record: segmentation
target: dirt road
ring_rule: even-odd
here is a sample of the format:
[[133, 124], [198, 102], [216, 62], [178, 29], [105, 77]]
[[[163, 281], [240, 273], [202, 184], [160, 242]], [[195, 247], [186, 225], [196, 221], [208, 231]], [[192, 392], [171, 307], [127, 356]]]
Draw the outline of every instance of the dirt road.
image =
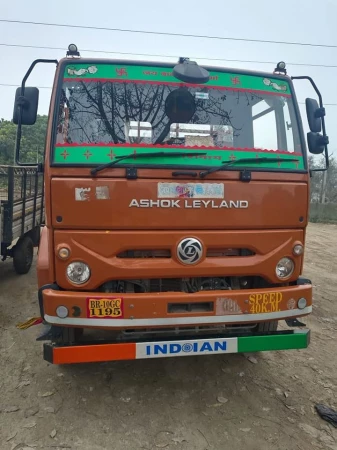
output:
[[16, 323], [37, 314], [36, 278], [34, 269], [29, 275], [18, 277], [12, 269], [11, 261], [0, 264], [1, 299], [0, 304], [1, 389], [0, 408], [0, 448], [14, 450], [33, 448], [44, 449], [120, 450], [155, 449], [177, 450], [278, 449], [288, 450], [337, 449], [337, 430], [320, 419], [314, 411], [314, 404], [321, 402], [337, 408], [337, 255], [337, 226], [314, 224], [309, 227], [306, 258], [305, 275], [314, 280], [314, 312], [306, 322], [312, 330], [312, 342], [307, 350], [256, 354], [257, 364], [252, 363], [244, 355], [212, 356], [123, 362], [62, 367], [49, 365], [42, 358], [42, 344], [35, 341], [38, 326], [25, 331], [15, 329]]

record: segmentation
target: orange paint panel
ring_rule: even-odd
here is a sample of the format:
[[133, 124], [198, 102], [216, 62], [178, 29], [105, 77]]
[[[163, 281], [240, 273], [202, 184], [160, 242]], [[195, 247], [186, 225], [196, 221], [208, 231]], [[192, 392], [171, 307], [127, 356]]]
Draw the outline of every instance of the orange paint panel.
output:
[[53, 283], [55, 279], [54, 272], [54, 256], [52, 244], [53, 242], [53, 233], [46, 225], [42, 229], [41, 234], [38, 252], [37, 265], [38, 286], [40, 287], [47, 284]]
[[53, 353], [53, 363], [56, 364], [84, 363], [93, 362], [98, 362], [136, 359], [136, 343], [130, 343], [128, 344], [106, 344], [84, 345], [61, 347], [55, 347], [52, 349]]
[[[294, 182], [302, 182], [307, 183], [308, 179], [308, 173], [298, 173], [288, 172], [284, 173], [280, 172], [254, 172], [252, 174], [252, 181], [271, 181]], [[50, 177], [73, 177], [77, 176], [87, 178], [87, 177], [91, 178], [90, 167], [53, 167], [46, 166], [46, 168]], [[154, 179], [172, 179], [172, 169], [142, 168], [138, 168], [139, 178]], [[106, 178], [123, 178], [125, 175], [125, 168], [113, 167], [95, 175], [97, 179]], [[213, 179], [217, 181], [225, 179], [228, 180], [238, 180], [238, 172], [234, 170], [226, 172], [217, 172], [212, 174], [212, 177], [206, 179]]]
[[[71, 257], [66, 262], [55, 257], [56, 279], [58, 285], [67, 290], [75, 288], [69, 281], [66, 276], [66, 266], [73, 261], [84, 261], [91, 267], [91, 278], [86, 284], [76, 287], [79, 291], [92, 291], [98, 288], [104, 283], [112, 280], [164, 278], [199, 277], [248, 276], [260, 276], [272, 283], [279, 283], [275, 270], [276, 263], [284, 256], [288, 256], [294, 259], [296, 266], [290, 281], [298, 278], [300, 274], [302, 256], [293, 258], [292, 250], [295, 242], [303, 242], [304, 234], [302, 229], [297, 230], [241, 230], [231, 231], [227, 230], [190, 232], [172, 231], [102, 231], [56, 230], [54, 234], [55, 248], [61, 245], [65, 245], [71, 248]], [[179, 241], [188, 236], [196, 237], [202, 242], [206, 249], [211, 251], [221, 248], [247, 248], [256, 254], [246, 257], [240, 256], [222, 257], [204, 257], [197, 265], [183, 265], [177, 258], [176, 251]], [[168, 250], [172, 255], [168, 258], [119, 258], [118, 254], [127, 250]]]
[[[51, 178], [52, 224], [57, 229], [97, 229], [111, 230], [116, 229], [135, 230], [150, 229], [155, 230], [172, 229], [202, 230], [209, 229], [235, 229], [305, 228], [308, 206], [307, 200], [308, 184], [301, 182], [262, 181], [253, 181], [246, 183], [224, 179], [224, 202], [243, 202], [243, 207], [220, 207], [221, 199], [211, 199], [208, 203], [200, 200], [195, 207], [192, 199], [175, 199], [171, 207], [167, 207], [167, 200], [163, 206], [158, 198], [158, 184], [162, 179], [146, 179], [128, 180], [121, 178], [78, 178]], [[97, 200], [95, 196], [96, 188], [103, 186], [109, 191], [109, 200]], [[81, 201], [75, 193], [79, 190], [89, 193]], [[133, 206], [141, 200], [144, 201], [141, 206]], [[205, 184], [212, 180], [207, 178]], [[56, 218], [62, 217], [61, 221]]]

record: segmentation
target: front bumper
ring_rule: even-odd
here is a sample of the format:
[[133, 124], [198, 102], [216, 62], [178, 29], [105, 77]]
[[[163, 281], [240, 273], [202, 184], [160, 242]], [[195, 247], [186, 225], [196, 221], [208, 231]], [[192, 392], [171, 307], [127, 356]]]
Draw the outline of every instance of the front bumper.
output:
[[[300, 284], [299, 285], [275, 288], [247, 290], [204, 291], [192, 294], [177, 292], [136, 294], [132, 293], [123, 293], [120, 298], [122, 303], [122, 312], [118, 317], [110, 318], [106, 317], [100, 318], [90, 316], [88, 308], [88, 302], [93, 299], [103, 299], [112, 300], [116, 299], [116, 295], [103, 293], [62, 291], [56, 285], [46, 286], [40, 289], [39, 295], [41, 315], [47, 323], [59, 326], [115, 329], [188, 326], [222, 324], [249, 324], [267, 321], [273, 321], [304, 316], [312, 313], [312, 289], [311, 284]], [[69, 311], [68, 317], [64, 318], [57, 317], [56, 310], [58, 306], [65, 306]], [[298, 308], [298, 301], [302, 298], [306, 299], [306, 305], [303, 309]], [[178, 312], [177, 305], [186, 305], [186, 311]], [[209, 307], [208, 311], [203, 311], [201, 306], [207, 303]]]
[[111, 343], [103, 343], [98, 342], [89, 344], [73, 345], [61, 346], [63, 345], [44, 344], [44, 359], [49, 362], [55, 364], [63, 364], [96, 362], [169, 357], [202, 355], [280, 350], [299, 349], [308, 347], [310, 339], [310, 330], [295, 330], [293, 331], [284, 331], [234, 337], [225, 337], [221, 336], [205, 339], [180, 340], [170, 341], [166, 340], [145, 342]]

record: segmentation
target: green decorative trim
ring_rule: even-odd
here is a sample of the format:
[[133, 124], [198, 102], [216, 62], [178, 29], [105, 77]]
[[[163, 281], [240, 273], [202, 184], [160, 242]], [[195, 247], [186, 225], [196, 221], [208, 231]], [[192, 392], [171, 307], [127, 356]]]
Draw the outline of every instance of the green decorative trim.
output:
[[[211, 167], [220, 165], [224, 160], [234, 160], [244, 158], [279, 158], [279, 162], [254, 164], [240, 163], [235, 164], [235, 167], [250, 167], [275, 169], [304, 170], [304, 161], [302, 155], [283, 152], [252, 150], [214, 150], [206, 148], [179, 148], [178, 150], [190, 152], [200, 151], [200, 153], [208, 153], [204, 155], [190, 157], [158, 158], [153, 158], [129, 159], [121, 161], [122, 165], [131, 165], [135, 163], [142, 165], [154, 164], [188, 166], [194, 165], [199, 166], [207, 166]], [[173, 151], [177, 152], [177, 148], [156, 147], [114, 146], [84, 146], [57, 146], [54, 150], [54, 163], [65, 165], [78, 164], [88, 165], [103, 164], [113, 161], [118, 156], [123, 156], [133, 152], [136, 154], [146, 153], [150, 151], [165, 151], [169, 153]], [[299, 161], [284, 161], [290, 158]]]
[[240, 337], [238, 339], [238, 352], [255, 352], [264, 351], [281, 350], [300, 349], [307, 348], [309, 344], [310, 340], [310, 330], [302, 330], [296, 333], [296, 331], [290, 334], [283, 334], [254, 336]]
[[[155, 66], [103, 64], [93, 64], [91, 65], [73, 62], [65, 67], [64, 76], [64, 81], [75, 79], [80, 80], [90, 79], [91, 80], [109, 80], [113, 81], [120, 80], [131, 81], [165, 83], [175, 83], [184, 84], [172, 76], [172, 68], [168, 68]], [[210, 86], [263, 92], [281, 95], [290, 95], [290, 88], [287, 79], [282, 80], [270, 77], [266, 77], [236, 73], [227, 73], [219, 71], [210, 71], [210, 80], [202, 86]]]

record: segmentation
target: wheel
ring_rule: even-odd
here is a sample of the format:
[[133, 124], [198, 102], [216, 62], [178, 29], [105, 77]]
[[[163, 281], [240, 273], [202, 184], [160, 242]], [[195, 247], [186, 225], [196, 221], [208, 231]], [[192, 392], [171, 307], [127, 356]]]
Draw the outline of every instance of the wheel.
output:
[[37, 226], [29, 232], [29, 237], [32, 239], [33, 243], [34, 246], [38, 246], [40, 241], [40, 238], [41, 230], [40, 226]]
[[33, 260], [34, 247], [32, 239], [28, 236], [24, 236], [26, 237], [20, 238], [13, 251], [13, 262], [14, 268], [17, 274], [24, 274], [28, 273], [31, 267]]
[[259, 332], [270, 332], [277, 331], [278, 323], [278, 321], [272, 321], [268, 322], [262, 322], [258, 324], [257, 325], [254, 331]]

